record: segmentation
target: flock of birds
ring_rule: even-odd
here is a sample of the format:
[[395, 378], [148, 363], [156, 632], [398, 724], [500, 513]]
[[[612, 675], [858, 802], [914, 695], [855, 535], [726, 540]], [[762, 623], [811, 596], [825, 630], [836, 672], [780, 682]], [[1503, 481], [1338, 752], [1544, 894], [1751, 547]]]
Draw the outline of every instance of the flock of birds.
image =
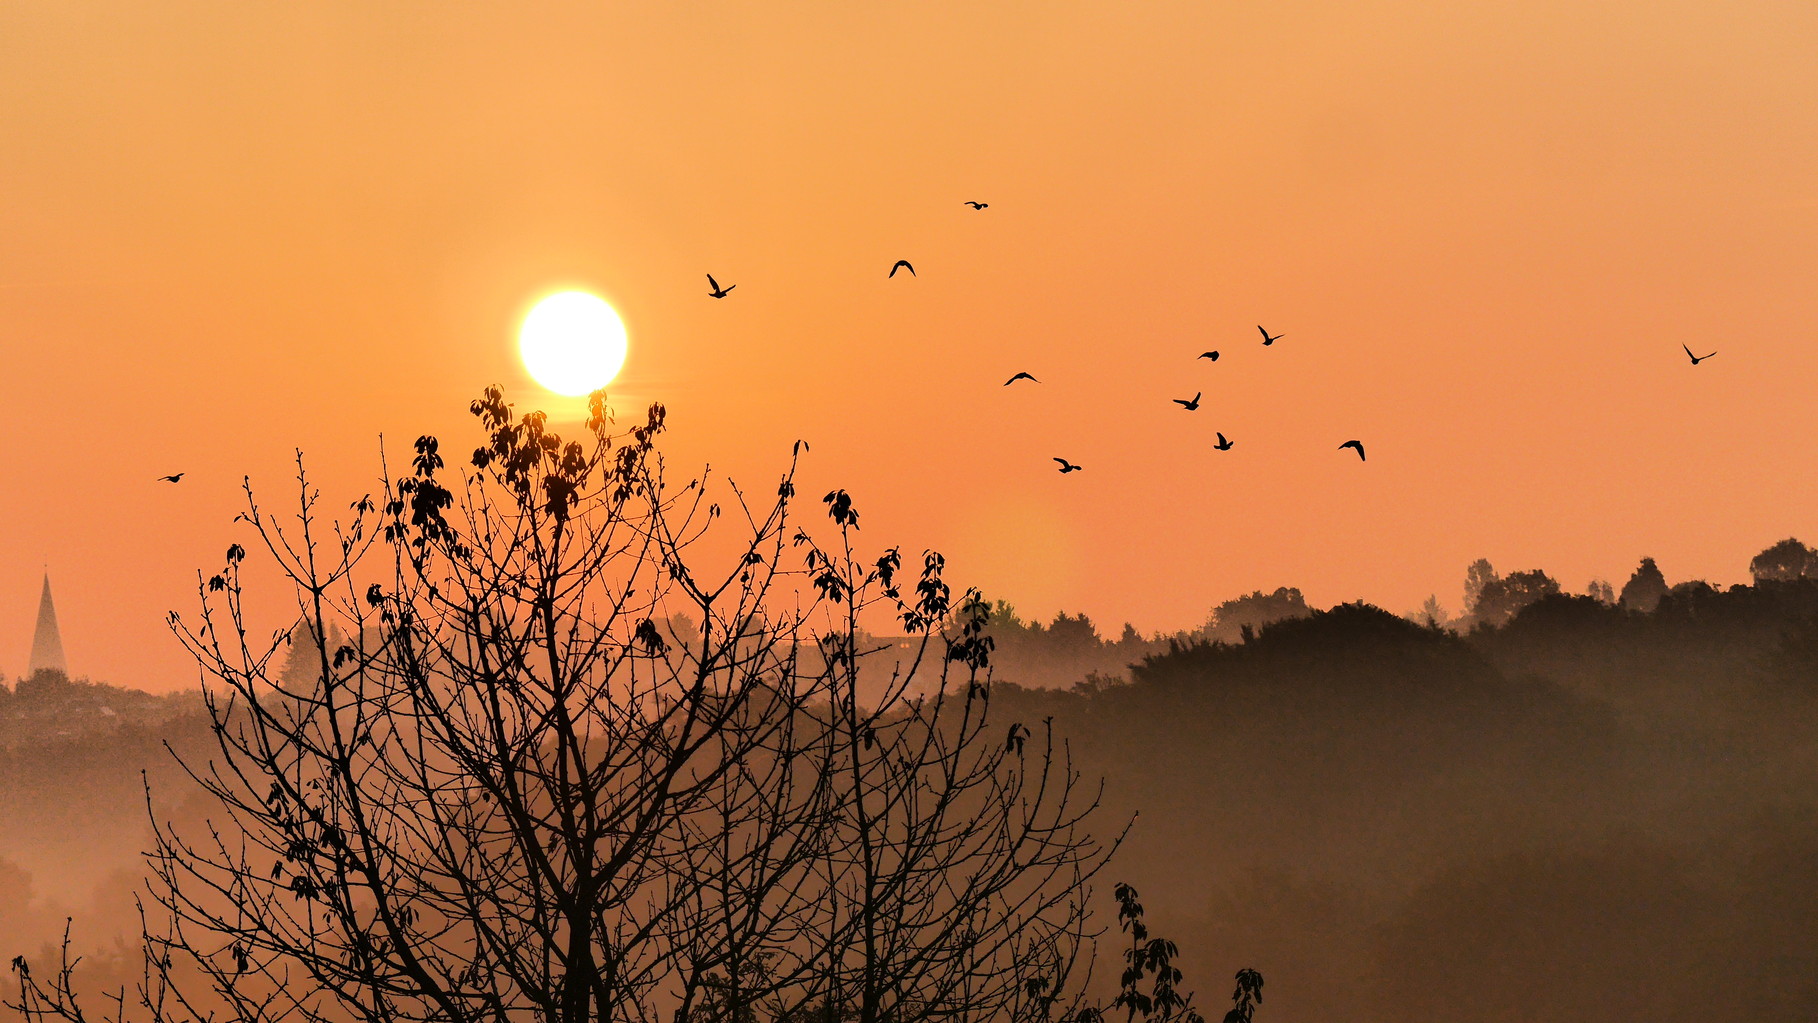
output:
[[[1171, 400], [1188, 412], [1200, 410], [1204, 391], [1199, 391], [1191, 399], [1175, 398]], [[1353, 449], [1361, 461], [1366, 461], [1365, 449], [1361, 441], [1353, 439], [1345, 442], [1339, 446], [1339, 450]], [[1079, 471], [1085, 467], [1063, 458], [1056, 457], [1052, 460], [1059, 464], [1059, 472], [1063, 474]], [[1229, 450], [1236, 445], [1222, 433], [1216, 431], [1217, 442], [1211, 446], [1220, 452]], [[1039, 384], [1039, 380], [1028, 372], [1018, 372], [1005, 382], [1006, 387], [1024, 379]], [[1259, 324], [1258, 329], [1262, 337], [1264, 346], [1270, 346], [1285, 335], [1280, 334], [1272, 335]], [[1198, 358], [1216, 362], [1222, 354], [1216, 350], [1202, 352]]]
[[[725, 299], [736, 288], [736, 284], [722, 286], [710, 273], [705, 276], [710, 287], [709, 296], [716, 299]], [[1198, 392], [1190, 399], [1170, 399], [1188, 412], [1196, 411], [1200, 408], [1203, 392]], [[907, 259], [897, 259], [890, 268], [887, 277], [894, 278], [899, 270], [906, 270], [911, 277], [917, 276], [913, 266]], [[1360, 440], [1350, 439], [1339, 445], [1338, 450], [1353, 449], [1361, 461], [1367, 461], [1364, 445]], [[1060, 457], [1053, 457], [1061, 474], [1082, 471], [1083, 466]], [[1017, 373], [1004, 382], [1006, 387], [1024, 380], [1039, 385], [1039, 379], [1025, 371]], [[1210, 446], [1217, 451], [1227, 451], [1236, 445], [1221, 432], [1216, 432], [1217, 442]], [[1714, 356], [1716, 352], [1701, 356], [1694, 354], [1690, 347], [1681, 343], [1693, 367]], [[1263, 327], [1258, 325], [1264, 347], [1271, 346], [1286, 335], [1278, 334], [1272, 335]], [[159, 482], [180, 483], [185, 473], [180, 472], [156, 478]], [[967, 201], [962, 204], [977, 212], [989, 208], [989, 202]], [[1202, 352], [1198, 358], [1217, 362], [1221, 353], [1217, 350]]]
[[[737, 285], [722, 286], [710, 273], [706, 277], [710, 287], [709, 296], [716, 299], [726, 298]], [[917, 276], [913, 266], [907, 259], [897, 259], [890, 268], [886, 278], [894, 278], [900, 270], [906, 270], [911, 277]], [[1171, 399], [1186, 411], [1198, 411], [1204, 391], [1196, 393], [1192, 399]], [[1081, 471], [1084, 466], [1059, 457], [1053, 457], [1061, 474]], [[1366, 460], [1364, 447], [1361, 441], [1353, 439], [1340, 445], [1338, 450], [1353, 449], [1361, 460]], [[1221, 432], [1216, 432], [1217, 442], [1211, 446], [1220, 452], [1229, 450], [1236, 445]], [[1003, 386], [1009, 386], [1023, 380], [1036, 384], [1041, 382], [1027, 371], [1014, 374]], [[1268, 330], [1259, 325], [1263, 346], [1270, 346], [1286, 335], [1278, 334], [1271, 335]], [[989, 202], [967, 201], [962, 204], [976, 212], [989, 208]], [[1203, 352], [1198, 358], [1215, 362], [1221, 357], [1218, 350]]]
[[[1364, 444], [1358, 439], [1349, 439], [1338, 446], [1338, 451], [1353, 450], [1361, 461], [1367, 461]], [[1175, 398], [1171, 400], [1189, 412], [1200, 410], [1203, 392], [1198, 392], [1190, 399]], [[734, 286], [723, 287], [708, 273], [707, 278], [711, 289], [709, 293], [714, 299], [725, 298]], [[1054, 457], [1061, 475], [1080, 471], [1085, 467], [1064, 458]], [[887, 276], [893, 279], [899, 270], [907, 270], [911, 276], [916, 276], [914, 268], [908, 260], [899, 259], [891, 267]], [[1020, 371], [1003, 383], [1007, 387], [1022, 380], [1039, 385], [1039, 380], [1029, 372]], [[1217, 441], [1211, 448], [1220, 452], [1229, 450], [1236, 445], [1222, 433], [1216, 431]], [[1263, 346], [1271, 346], [1286, 335], [1273, 334], [1258, 324]], [[1695, 355], [1689, 347], [1681, 344], [1694, 367], [1717, 352], [1702, 356]], [[988, 202], [967, 201], [962, 204], [977, 212], [988, 208]], [[1218, 350], [1202, 352], [1198, 358], [1216, 362], [1221, 356]]]

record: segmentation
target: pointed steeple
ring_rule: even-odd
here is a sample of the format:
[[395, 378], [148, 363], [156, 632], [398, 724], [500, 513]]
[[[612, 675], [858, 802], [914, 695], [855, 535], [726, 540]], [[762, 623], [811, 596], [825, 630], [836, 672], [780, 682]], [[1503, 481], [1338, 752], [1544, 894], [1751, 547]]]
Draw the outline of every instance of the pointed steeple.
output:
[[29, 663], [28, 676], [47, 668], [67, 675], [67, 665], [62, 645], [47, 572], [44, 578], [41, 600]]

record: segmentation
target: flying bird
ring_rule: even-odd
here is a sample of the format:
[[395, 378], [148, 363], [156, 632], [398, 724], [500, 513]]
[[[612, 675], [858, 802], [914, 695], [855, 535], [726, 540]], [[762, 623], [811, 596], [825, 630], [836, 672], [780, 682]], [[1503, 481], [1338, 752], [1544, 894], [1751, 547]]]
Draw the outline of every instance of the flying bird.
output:
[[1181, 399], [1171, 399], [1176, 403], [1182, 406], [1186, 411], [1192, 411], [1197, 410], [1200, 406], [1200, 402], [1203, 392], [1197, 392], [1193, 399], [1189, 400]]
[[1285, 335], [1277, 335], [1271, 336], [1264, 328], [1259, 325], [1258, 328], [1264, 338], [1263, 343], [1266, 347], [1270, 345], [1276, 340], [1278, 340]]
[[990, 204], [974, 201], [968, 201], [962, 204], [972, 207], [975, 211], [987, 208]]
[[1361, 461], [1367, 460], [1365, 454], [1364, 445], [1359, 441], [1354, 439], [1343, 443], [1339, 447], [1339, 451], [1348, 448], [1354, 448]]
[[1083, 466], [1071, 463], [1063, 458], [1056, 457], [1053, 460], [1060, 464], [1061, 468], [1058, 471], [1063, 474], [1072, 472], [1082, 470]]
[[1686, 346], [1682, 342], [1682, 346], [1694, 366], [1703, 361], [1713, 356], [1718, 353], [1714, 352], [1704, 356], [1697, 356]]
[[180, 472], [175, 474], [159, 477], [158, 481], [173, 483], [179, 483], [186, 472]]
[[1221, 432], [1217, 433], [1218, 442], [1213, 446], [1215, 450], [1224, 451], [1228, 450], [1234, 446], [1233, 442], [1229, 441]]
[[730, 291], [736, 288], [737, 284], [722, 288], [710, 273], [706, 275], [712, 289], [709, 296], [718, 299], [726, 297]]
[[1209, 359], [1215, 362], [1220, 358], [1220, 352], [1215, 350], [1202, 353], [1198, 358], [1203, 359]]
[[1026, 379], [1035, 383], [1040, 382], [1030, 374], [1026, 372], [1019, 372], [1005, 382], [1004, 386], [1008, 386], [1020, 379]]
[[907, 260], [899, 259], [893, 265], [888, 276], [892, 278], [894, 277], [898, 269], [907, 269], [913, 277], [917, 275], [912, 265]]

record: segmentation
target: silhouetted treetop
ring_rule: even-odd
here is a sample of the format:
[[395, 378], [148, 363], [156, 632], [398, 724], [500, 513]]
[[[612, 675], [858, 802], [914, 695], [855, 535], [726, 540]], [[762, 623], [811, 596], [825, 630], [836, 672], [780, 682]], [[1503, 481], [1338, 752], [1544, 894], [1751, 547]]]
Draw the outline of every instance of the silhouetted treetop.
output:
[[1532, 674], [1549, 678], [1570, 689], [1634, 707], [1651, 706], [1672, 690], [1686, 695], [1726, 691], [1735, 693], [1762, 683], [1812, 688], [1818, 645], [1818, 579], [1718, 589], [1699, 579], [1667, 589], [1648, 613], [1605, 605], [1587, 596], [1553, 595], [1527, 606], [1502, 628], [1477, 630], [1468, 640], [1509, 676]]
[[1147, 657], [1131, 667], [1134, 686], [1207, 687], [1223, 691], [1254, 688], [1294, 691], [1381, 693], [1453, 689], [1503, 684], [1499, 674], [1462, 637], [1414, 623], [1371, 604], [1352, 603], [1273, 622], [1244, 643], [1204, 642], [1172, 643], [1168, 652]]
[[991, 607], [983, 632], [995, 644], [991, 663], [999, 676], [1024, 684], [1067, 685], [1094, 673], [1121, 673], [1131, 661], [1160, 649], [1160, 641], [1143, 636], [1127, 622], [1114, 642], [1103, 638], [1088, 615], [1059, 612], [1046, 624], [1023, 619], [1012, 604], [999, 600]]
[[1559, 583], [1540, 569], [1512, 573], [1505, 577], [1493, 576], [1484, 581], [1478, 592], [1473, 611], [1477, 624], [1494, 627], [1505, 624], [1525, 607], [1544, 597], [1560, 593], [1561, 589]]
[[1757, 584], [1764, 582], [1783, 582], [1818, 577], [1818, 552], [1794, 538], [1790, 537], [1765, 549], [1752, 558], [1749, 564], [1751, 576]]
[[1309, 616], [1312, 612], [1299, 588], [1281, 587], [1271, 592], [1257, 591], [1221, 602], [1211, 610], [1204, 631], [1208, 639], [1236, 642], [1244, 638], [1246, 630], [1253, 632], [1278, 621]]
[[1463, 601], [1464, 613], [1467, 618], [1474, 618], [1477, 613], [1477, 607], [1482, 591], [1489, 583], [1497, 578], [1497, 574], [1492, 565], [1487, 559], [1480, 558], [1467, 567]]
[[1509, 635], [1539, 628], [1608, 628], [1623, 620], [1624, 612], [1592, 596], [1554, 592], [1541, 597], [1523, 606], [1505, 625], [1502, 631]]
[[1669, 588], [1663, 574], [1652, 557], [1644, 557], [1622, 590], [1619, 599], [1620, 605], [1626, 609], [1647, 612], [1653, 611]]

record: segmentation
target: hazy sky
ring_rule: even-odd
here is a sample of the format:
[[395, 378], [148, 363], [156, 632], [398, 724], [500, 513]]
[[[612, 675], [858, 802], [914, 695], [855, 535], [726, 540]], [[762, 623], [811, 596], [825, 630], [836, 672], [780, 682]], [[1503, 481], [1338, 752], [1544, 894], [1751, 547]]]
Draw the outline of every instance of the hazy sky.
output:
[[[1317, 605], [1362, 598], [1402, 611], [1434, 591], [1455, 611], [1467, 562], [1547, 569], [1573, 590], [1655, 555], [1669, 577], [1738, 581], [1761, 546], [1814, 530], [1811, 397], [1818, 356], [1818, 6], [1803, 2], [940, 2], [448, 4], [0, 1], [0, 339], [11, 424], [0, 465], [0, 670], [24, 669], [42, 566], [49, 564], [74, 672], [158, 688], [194, 677], [162, 616], [194, 606], [195, 573], [235, 540], [243, 474], [282, 506], [292, 448], [302, 447], [335, 508], [371, 488], [382, 433], [395, 456], [424, 431], [467, 449], [472, 394], [500, 381], [523, 407], [550, 404], [517, 363], [514, 328], [530, 301], [563, 285], [599, 292], [628, 322], [632, 356], [613, 391], [622, 412], [659, 398], [670, 407], [670, 461], [684, 481], [699, 464], [767, 485], [799, 436], [812, 444], [803, 491], [851, 490], [870, 541], [946, 551], [953, 574], [1044, 618], [1063, 608], [1147, 630], [1195, 626], [1215, 601], [1252, 588], [1299, 585]], [[739, 288], [724, 302], [706, 297], [707, 272]], [[1335, 448], [1354, 436], [1368, 445], [1368, 464]], [[1719, 354], [1692, 368], [1679, 345]], [[899, 257], [921, 276], [884, 278]], [[1198, 413], [1170, 403], [1204, 390]], [[1044, 383], [1001, 387], [1019, 369]], [[1265, 350], [1257, 323], [1286, 336]], [[1053, 455], [1088, 467], [1062, 477]]]

